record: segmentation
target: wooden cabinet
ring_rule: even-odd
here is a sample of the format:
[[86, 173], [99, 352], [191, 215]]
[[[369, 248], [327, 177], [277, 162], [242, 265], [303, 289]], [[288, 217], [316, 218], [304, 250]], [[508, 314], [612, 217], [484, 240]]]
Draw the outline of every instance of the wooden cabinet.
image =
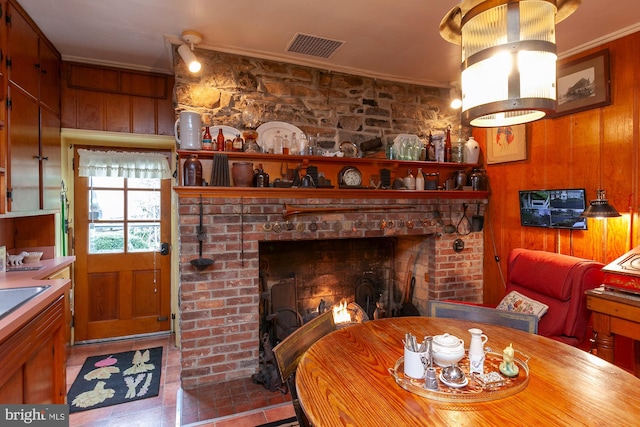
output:
[[66, 400], [66, 355], [64, 347], [63, 323], [64, 319], [64, 296], [59, 299], [36, 316], [17, 332], [0, 344], [0, 355], [2, 355], [0, 367], [0, 401], [4, 404], [63, 404]]
[[[73, 345], [73, 312], [74, 308], [73, 301], [73, 281], [71, 281], [71, 288], [65, 294], [65, 298], [64, 311], [65, 315], [63, 333], [64, 331], [64, 341], [66, 344]], [[71, 279], [71, 266], [67, 266], [46, 277], [47, 280], [66, 279]]]
[[7, 152], [7, 187], [8, 211], [21, 212], [58, 209], [60, 205], [59, 199], [61, 175], [60, 114], [60, 58], [58, 54], [20, 7], [13, 2], [9, 2], [7, 8], [6, 29], [7, 39], [7, 56], [6, 61], [8, 78], [7, 103], [7, 138], [1, 141]]

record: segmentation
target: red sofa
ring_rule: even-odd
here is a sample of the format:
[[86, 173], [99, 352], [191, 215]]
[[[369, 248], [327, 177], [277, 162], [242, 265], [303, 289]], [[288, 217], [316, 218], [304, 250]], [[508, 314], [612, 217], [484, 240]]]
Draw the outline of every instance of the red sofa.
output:
[[600, 286], [603, 279], [602, 264], [594, 261], [556, 253], [518, 248], [511, 251], [508, 258], [505, 295], [512, 291], [516, 291], [526, 296], [549, 306], [548, 312], [540, 318], [538, 325], [538, 334], [578, 347], [585, 340], [590, 313], [586, 306], [585, 291]]

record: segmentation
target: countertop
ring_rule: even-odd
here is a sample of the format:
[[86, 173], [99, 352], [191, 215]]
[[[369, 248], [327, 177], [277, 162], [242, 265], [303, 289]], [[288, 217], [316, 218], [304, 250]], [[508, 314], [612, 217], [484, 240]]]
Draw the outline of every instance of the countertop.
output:
[[34, 267], [43, 266], [40, 270], [0, 272], [0, 289], [36, 286], [51, 286], [46, 290], [13, 311], [0, 320], [0, 342], [5, 340], [48, 306], [54, 302], [70, 288], [71, 284], [70, 279], [63, 279], [47, 280], [47, 277], [72, 264], [76, 260], [75, 255], [44, 260], [34, 263], [23, 264], [28, 267]]

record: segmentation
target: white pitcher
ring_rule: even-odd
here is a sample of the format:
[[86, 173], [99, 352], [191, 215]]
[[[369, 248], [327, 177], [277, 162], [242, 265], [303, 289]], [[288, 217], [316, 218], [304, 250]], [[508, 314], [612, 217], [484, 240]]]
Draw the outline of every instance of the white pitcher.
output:
[[478, 163], [480, 152], [480, 148], [478, 142], [471, 136], [465, 144], [464, 153], [464, 159], [465, 163], [474, 164]]
[[484, 347], [488, 339], [481, 329], [476, 328], [472, 328], [467, 331], [471, 334], [471, 338], [469, 346], [468, 355], [470, 363], [470, 373], [475, 373], [484, 374], [484, 367], [485, 351]]
[[174, 130], [176, 142], [181, 150], [202, 150], [202, 122], [200, 114], [196, 112], [186, 111], [182, 111], [179, 116], [174, 125]]

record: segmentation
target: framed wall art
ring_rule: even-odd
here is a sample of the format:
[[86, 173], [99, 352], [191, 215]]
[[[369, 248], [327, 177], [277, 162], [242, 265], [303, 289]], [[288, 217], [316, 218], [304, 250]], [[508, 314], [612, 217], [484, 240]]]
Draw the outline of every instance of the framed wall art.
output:
[[559, 65], [557, 73], [557, 90], [556, 113], [550, 117], [557, 117], [611, 104], [609, 61], [609, 51], [606, 49], [564, 64]]
[[526, 126], [523, 124], [520, 125], [491, 128], [487, 129], [487, 164], [493, 164], [525, 160], [527, 157], [526, 136]]

